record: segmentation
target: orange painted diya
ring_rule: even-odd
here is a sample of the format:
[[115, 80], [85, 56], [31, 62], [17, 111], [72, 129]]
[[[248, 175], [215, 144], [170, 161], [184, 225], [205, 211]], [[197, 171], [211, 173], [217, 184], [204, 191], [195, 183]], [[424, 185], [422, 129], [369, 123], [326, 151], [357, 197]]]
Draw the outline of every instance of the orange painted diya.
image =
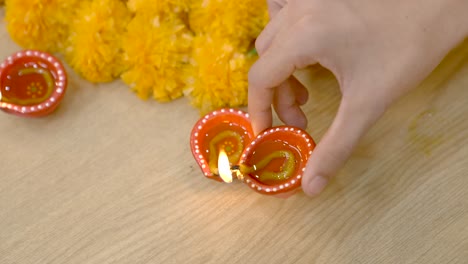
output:
[[309, 134], [301, 129], [289, 126], [282, 126], [270, 128], [255, 136], [252, 129], [248, 114], [242, 111], [233, 109], [219, 109], [204, 116], [196, 123], [192, 131], [190, 140], [192, 153], [204, 174], [207, 178], [222, 182], [232, 182], [233, 177], [242, 181], [258, 193], [285, 197], [299, 190], [301, 186], [301, 179], [308, 160], [315, 146], [315, 142]]
[[67, 85], [67, 78], [65, 69], [59, 60], [48, 53], [31, 50], [27, 50], [18, 52], [7, 58], [0, 66], [0, 107], [3, 111], [20, 116], [29, 117], [38, 117], [46, 115], [54, 111], [62, 99], [65, 93]]

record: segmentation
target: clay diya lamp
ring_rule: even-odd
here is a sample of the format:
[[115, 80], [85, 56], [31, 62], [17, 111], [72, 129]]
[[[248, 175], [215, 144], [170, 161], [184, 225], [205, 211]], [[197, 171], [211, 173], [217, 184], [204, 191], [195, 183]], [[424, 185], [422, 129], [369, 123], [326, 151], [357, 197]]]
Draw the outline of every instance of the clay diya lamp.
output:
[[206, 178], [221, 182], [232, 182], [233, 178], [240, 180], [256, 192], [267, 195], [273, 195], [281, 197], [287, 197], [301, 189], [301, 179], [308, 160], [315, 146], [315, 142], [309, 134], [301, 129], [289, 126], [281, 126], [270, 128], [255, 136], [252, 129], [248, 114], [242, 111], [233, 109], [220, 109], [207, 114], [198, 121], [192, 130], [190, 141], [192, 153]]
[[54, 111], [61, 101], [65, 93], [67, 85], [67, 77], [66, 72], [61, 62], [56, 58], [48, 53], [31, 50], [24, 50], [16, 53], [8, 57], [0, 66], [0, 108], [5, 112], [25, 117], [37, 117], [44, 116]]

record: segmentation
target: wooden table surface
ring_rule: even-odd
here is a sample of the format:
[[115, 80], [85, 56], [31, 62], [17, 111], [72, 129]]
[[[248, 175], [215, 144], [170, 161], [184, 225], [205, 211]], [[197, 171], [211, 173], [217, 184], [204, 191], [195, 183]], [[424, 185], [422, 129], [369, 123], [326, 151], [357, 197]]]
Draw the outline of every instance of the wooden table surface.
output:
[[[189, 133], [199, 116], [185, 98], [166, 104], [139, 101], [120, 81], [103, 85], [91, 85], [70, 71], [69, 89], [61, 106], [53, 115], [40, 119], [24, 119], [0, 112], [0, 263], [287, 263], [468, 263], [468, 43], [464, 43], [450, 55], [422, 85], [396, 103], [365, 137], [343, 170], [320, 197], [312, 200], [301, 193], [286, 200], [259, 195], [240, 183], [223, 184], [205, 179], [192, 157], [189, 147]], [[338, 106], [339, 93], [336, 81], [326, 70], [315, 68], [300, 74], [301, 80], [310, 87], [310, 102], [304, 107], [310, 120], [309, 132], [318, 142], [330, 123]], [[5, 22], [0, 22], [0, 60], [21, 49], [10, 40], [5, 28]]]

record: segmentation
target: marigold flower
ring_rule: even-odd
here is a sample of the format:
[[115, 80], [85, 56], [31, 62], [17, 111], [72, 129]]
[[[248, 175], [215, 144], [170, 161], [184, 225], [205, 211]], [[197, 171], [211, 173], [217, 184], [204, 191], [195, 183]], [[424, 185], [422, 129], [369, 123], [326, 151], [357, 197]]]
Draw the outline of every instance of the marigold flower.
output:
[[73, 17], [74, 11], [77, 5], [81, 1], [77, 0], [5, 0], [6, 11], [5, 16], [8, 31], [12, 39], [19, 45], [25, 48], [32, 49], [37, 49], [51, 52], [62, 51], [69, 32], [68, 28], [70, 17]]
[[137, 13], [144, 12], [150, 14], [156, 14], [160, 15], [166, 13], [166, 14], [183, 12], [187, 12], [188, 10], [190, 0], [160, 0], [156, 1], [152, 0], [128, 0], [127, 5], [130, 11]]
[[159, 16], [150, 16], [139, 12], [128, 25], [127, 32], [124, 37], [123, 46], [125, 57], [125, 64], [127, 69], [121, 76], [122, 80], [134, 90], [141, 99], [148, 99], [151, 95], [155, 99], [161, 102], [166, 102], [182, 96], [184, 83], [182, 74], [181, 73], [187, 65], [191, 46], [192, 34], [181, 20], [177, 19], [168, 19], [161, 21]]
[[92, 82], [106, 82], [111, 81], [120, 75], [123, 70], [122, 53], [122, 34], [131, 18], [130, 13], [124, 3], [119, 0], [101, 0], [97, 1], [83, 1], [77, 12], [77, 16], [71, 24], [71, 34], [69, 38], [69, 45], [66, 50], [67, 59], [72, 68], [84, 78]]
[[199, 35], [194, 38], [191, 66], [187, 71], [185, 75], [187, 85], [184, 91], [186, 95], [190, 97], [193, 105], [200, 109], [200, 114], [204, 114], [217, 108], [243, 106], [247, 105], [247, 94], [248, 88], [247, 77], [249, 68], [256, 58], [254, 54], [246, 54], [247, 49], [237, 47], [226, 38], [215, 37], [206, 35]]
[[265, 15], [266, 11], [266, 1], [252, 0], [235, 1], [229, 0], [192, 0], [189, 16], [190, 27], [194, 32], [220, 36], [223, 38], [228, 38], [235, 42], [239, 42], [239, 45], [249, 45], [260, 33], [266, 24], [267, 20]]

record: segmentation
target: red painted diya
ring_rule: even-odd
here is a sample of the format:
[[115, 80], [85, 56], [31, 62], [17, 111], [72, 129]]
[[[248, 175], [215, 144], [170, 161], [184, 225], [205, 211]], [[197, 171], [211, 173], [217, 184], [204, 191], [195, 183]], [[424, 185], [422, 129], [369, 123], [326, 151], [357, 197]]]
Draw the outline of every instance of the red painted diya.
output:
[[255, 137], [247, 113], [233, 109], [221, 109], [212, 112], [201, 118], [194, 126], [190, 139], [192, 152], [203, 173], [207, 178], [222, 182], [232, 182], [232, 178], [237, 178], [259, 193], [268, 195], [287, 196], [300, 189], [302, 176], [309, 157], [315, 147], [315, 142], [309, 134], [301, 129], [289, 126], [281, 126], [267, 129]]
[[31, 50], [26, 50], [14, 54], [6, 59], [0, 66], [0, 107], [3, 111], [20, 116], [29, 117], [37, 117], [47, 115], [56, 109], [63, 97], [65, 93], [67, 85], [67, 78], [65, 69], [59, 60], [48, 53]]

